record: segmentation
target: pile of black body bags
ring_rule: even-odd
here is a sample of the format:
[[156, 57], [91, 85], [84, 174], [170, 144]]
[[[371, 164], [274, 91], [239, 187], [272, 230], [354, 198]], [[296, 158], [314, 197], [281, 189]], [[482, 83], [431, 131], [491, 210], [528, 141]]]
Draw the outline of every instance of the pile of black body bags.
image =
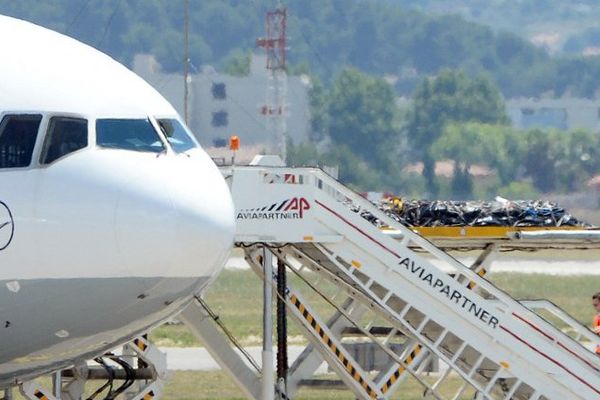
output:
[[[534, 201], [510, 201], [500, 198], [495, 201], [439, 201], [417, 200], [404, 201], [399, 198], [391, 198], [383, 201], [376, 205], [389, 216], [395, 220], [407, 226], [422, 227], [449, 226], [495, 226], [518, 227], [550, 227], [571, 226], [588, 227], [589, 225], [575, 218], [554, 202], [538, 200]], [[378, 219], [369, 212], [356, 210], [366, 219], [377, 225], [382, 225]]]

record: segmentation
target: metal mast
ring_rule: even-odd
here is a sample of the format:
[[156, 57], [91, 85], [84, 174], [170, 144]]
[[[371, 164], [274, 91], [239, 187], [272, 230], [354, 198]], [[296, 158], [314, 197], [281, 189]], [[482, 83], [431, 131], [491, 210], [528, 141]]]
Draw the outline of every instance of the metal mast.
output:
[[189, 47], [189, 0], [185, 0], [184, 5], [184, 116], [185, 122], [189, 127], [189, 66], [190, 62]]
[[284, 161], [286, 160], [286, 136], [287, 132], [286, 119], [287, 71], [287, 50], [286, 46], [287, 12], [287, 8], [281, 7], [275, 10], [267, 12], [266, 19], [266, 37], [257, 39], [257, 46], [264, 48], [266, 52], [267, 58], [268, 82], [267, 86], [266, 103], [261, 109], [261, 113], [267, 118], [267, 129], [272, 133], [275, 146], [274, 151], [281, 156]]

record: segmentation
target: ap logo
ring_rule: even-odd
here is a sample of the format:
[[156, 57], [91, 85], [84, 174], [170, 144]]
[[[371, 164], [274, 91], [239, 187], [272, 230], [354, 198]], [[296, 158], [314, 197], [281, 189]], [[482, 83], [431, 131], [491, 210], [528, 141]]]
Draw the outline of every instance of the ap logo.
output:
[[4, 202], [0, 201], [0, 251], [5, 250], [10, 244], [12, 240], [14, 233], [14, 222], [12, 214], [8, 206]]

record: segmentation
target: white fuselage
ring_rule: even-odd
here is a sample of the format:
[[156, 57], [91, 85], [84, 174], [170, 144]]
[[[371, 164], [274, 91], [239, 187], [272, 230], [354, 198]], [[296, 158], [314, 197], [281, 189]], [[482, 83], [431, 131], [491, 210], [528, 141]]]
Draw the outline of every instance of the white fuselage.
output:
[[[40, 121], [29, 165], [10, 166], [12, 147], [1, 138], [7, 123], [0, 122], [0, 386], [79, 362], [102, 352], [161, 322], [181, 309], [210, 282], [221, 269], [232, 243], [234, 226], [232, 201], [226, 184], [212, 161], [196, 143], [184, 151], [177, 151], [157, 122], [165, 118], [183, 125], [174, 109], [146, 83], [106, 55], [62, 35], [19, 20], [0, 16], [0, 35], [10, 39], [2, 43], [4, 56], [0, 66], [0, 121], [32, 114]], [[100, 143], [97, 120], [140, 121], [155, 129], [159, 151], [134, 150]], [[87, 132], [87, 145], [70, 152], [49, 163], [43, 162], [47, 150], [46, 139], [54, 118], [75, 119]], [[129, 143], [134, 147], [138, 145], [134, 137]]]

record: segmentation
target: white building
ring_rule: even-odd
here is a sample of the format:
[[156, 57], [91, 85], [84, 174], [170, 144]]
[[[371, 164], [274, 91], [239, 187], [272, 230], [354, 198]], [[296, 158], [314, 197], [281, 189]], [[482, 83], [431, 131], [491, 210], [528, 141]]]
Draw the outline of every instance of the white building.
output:
[[587, 99], [575, 98], [547, 99], [540, 99], [519, 98], [507, 100], [507, 112], [514, 126], [519, 129], [540, 128], [554, 128], [563, 130], [567, 130], [581, 128], [593, 131], [600, 131], [600, 101]]
[[[199, 73], [190, 74], [190, 86], [189, 104], [190, 118], [189, 125], [202, 145], [206, 147], [219, 147], [227, 145], [229, 136], [236, 135], [240, 137], [242, 145], [271, 145], [276, 141], [272, 133], [266, 131], [266, 119], [261, 113], [261, 108], [265, 103], [268, 79], [265, 57], [253, 56], [249, 75], [244, 77], [231, 76], [218, 73], [210, 66], [202, 67]], [[296, 144], [308, 140], [310, 125], [308, 90], [310, 82], [306, 76], [289, 76], [287, 87], [287, 134]], [[184, 116], [184, 88], [182, 75], [162, 72], [160, 66], [152, 55], [137, 55], [134, 60], [133, 70], [152, 85], [173, 104], [180, 114]]]

